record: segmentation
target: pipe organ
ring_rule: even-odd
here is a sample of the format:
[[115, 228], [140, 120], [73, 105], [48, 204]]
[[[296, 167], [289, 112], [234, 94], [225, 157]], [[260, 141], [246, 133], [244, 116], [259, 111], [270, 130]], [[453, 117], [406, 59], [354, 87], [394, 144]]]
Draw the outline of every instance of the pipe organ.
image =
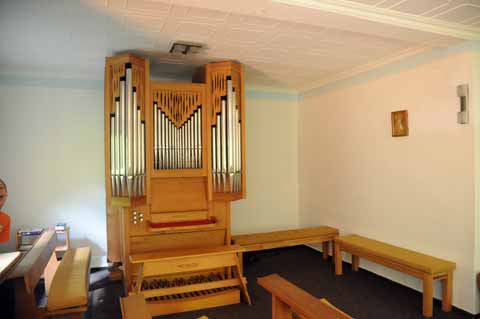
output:
[[238, 264], [240, 248], [231, 245], [230, 224], [230, 202], [245, 198], [245, 127], [243, 69], [239, 63], [226, 61], [206, 64], [195, 73], [190, 83], [151, 81], [149, 60], [128, 54], [107, 58], [105, 68], [105, 169], [106, 178], [108, 257], [111, 262], [122, 264], [125, 292], [144, 295], [152, 315], [158, 315], [236, 303], [240, 302], [241, 295], [246, 302], [250, 302], [245, 280]]

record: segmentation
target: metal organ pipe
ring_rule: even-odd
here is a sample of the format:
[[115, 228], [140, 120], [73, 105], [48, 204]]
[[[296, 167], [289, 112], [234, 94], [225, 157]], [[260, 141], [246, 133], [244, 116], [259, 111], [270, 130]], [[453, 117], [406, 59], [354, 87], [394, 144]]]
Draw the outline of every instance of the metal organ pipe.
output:
[[157, 104], [160, 102], [154, 102], [154, 140], [155, 164], [154, 168], [157, 170], [172, 169], [197, 169], [202, 167], [202, 111], [200, 105], [196, 110], [192, 111], [182, 124], [178, 125], [170, 119], [165, 112], [162, 111], [163, 107]]
[[219, 191], [221, 187], [221, 133], [222, 127], [221, 118], [220, 114], [217, 114], [216, 119], [217, 126], [216, 133], [216, 142], [217, 140], [215, 153], [217, 160], [217, 167], [216, 171], [217, 179], [217, 186], [218, 186], [217, 190]]
[[121, 78], [120, 81], [120, 123], [119, 127], [120, 131], [120, 146], [119, 150], [120, 162], [119, 168], [120, 172], [119, 171], [120, 185], [120, 191], [119, 196], [127, 196], [128, 194], [126, 187], [126, 172], [125, 168], [126, 164], [125, 162], [126, 158], [126, 142], [125, 144], [126, 135], [125, 131], [127, 126], [126, 123], [125, 88], [125, 78]]
[[242, 137], [241, 128], [240, 110], [237, 104], [236, 91], [232, 77], [226, 76], [225, 86], [226, 95], [220, 98], [220, 111], [216, 115], [216, 123], [212, 127], [212, 169], [213, 187], [215, 192], [241, 192], [242, 161], [241, 150], [241, 141]]
[[197, 168], [201, 168], [202, 166], [202, 160], [203, 158], [202, 151], [202, 109], [201, 107], [199, 108], [198, 109], [198, 124], [197, 122], [198, 132], [197, 134], [198, 142], [199, 156]]
[[141, 119], [141, 109], [138, 105], [136, 87], [133, 86], [132, 65], [128, 63], [125, 66], [125, 76], [120, 77], [119, 82], [119, 96], [114, 98], [113, 111], [110, 116], [110, 150], [111, 154], [110, 158], [111, 172], [112, 196], [130, 197], [143, 196], [145, 192], [145, 123]]

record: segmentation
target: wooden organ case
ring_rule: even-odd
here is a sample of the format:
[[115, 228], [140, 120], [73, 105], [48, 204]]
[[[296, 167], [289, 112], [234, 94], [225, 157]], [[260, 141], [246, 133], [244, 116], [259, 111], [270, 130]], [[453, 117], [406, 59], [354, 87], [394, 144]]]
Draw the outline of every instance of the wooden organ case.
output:
[[243, 67], [235, 62], [210, 63], [201, 68], [193, 78], [196, 83], [167, 83], [150, 80], [148, 60], [127, 54], [106, 59], [105, 74], [105, 134], [108, 256], [110, 261], [122, 264], [125, 290], [130, 294], [139, 294], [145, 297], [152, 316], [238, 303], [242, 294], [245, 301], [250, 302], [238, 256], [243, 249], [231, 245], [230, 222], [230, 202], [245, 198], [245, 127]]

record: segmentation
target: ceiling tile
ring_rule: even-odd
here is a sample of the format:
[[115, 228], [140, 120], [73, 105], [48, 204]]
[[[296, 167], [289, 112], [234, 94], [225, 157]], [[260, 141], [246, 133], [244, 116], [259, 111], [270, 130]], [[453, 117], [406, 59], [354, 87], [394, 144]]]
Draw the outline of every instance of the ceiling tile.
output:
[[[328, 12], [283, 4], [269, 0], [244, 0], [240, 1], [210, 0], [92, 0], [69, 1], [58, 0], [24, 0], [20, 1], [1, 1], [0, 20], [0, 42], [9, 44], [0, 47], [0, 65], [20, 65], [26, 61], [31, 65], [51, 66], [57, 69], [66, 68], [93, 67], [92, 74], [102, 73], [103, 57], [121, 52], [139, 52], [150, 57], [157, 76], [174, 77], [176, 66], [183, 77], [192, 67], [214, 60], [234, 59], [244, 63], [248, 72], [247, 83], [257, 83], [295, 88], [303, 84], [340, 72], [424, 46], [447, 46], [458, 43], [460, 39], [360, 19]], [[480, 28], [480, 0], [355, 0], [359, 4], [411, 14], [458, 22]], [[196, 56], [177, 56], [169, 54], [170, 45], [177, 40], [200, 42], [206, 44], [206, 50]]]
[[227, 17], [228, 13], [220, 11], [198, 8], [190, 8], [187, 12], [186, 17], [189, 18], [201, 20], [216, 21], [225, 21], [226, 17]]
[[152, 15], [154, 15], [158, 13], [167, 13], [170, 9], [170, 3], [160, 2], [161, 1], [143, 0], [127, 0], [126, 3], [126, 9], [128, 10], [139, 11], [143, 11], [148, 13]]
[[465, 20], [470, 19], [474, 17], [480, 16], [480, 6], [476, 6], [467, 4], [465, 4], [456, 7], [443, 13], [435, 17], [437, 18], [448, 21], [461, 23]]
[[[393, 7], [403, 1], [401, 0], [383, 0], [385, 1], [380, 1], [376, 6], [380, 8], [388, 8], [386, 9]], [[422, 1], [424, 0], [420, 0]]]
[[448, 4], [449, 0], [423, 0], [419, 1], [407, 1], [401, 2], [390, 9], [411, 14], [421, 15], [429, 11], [442, 6]]

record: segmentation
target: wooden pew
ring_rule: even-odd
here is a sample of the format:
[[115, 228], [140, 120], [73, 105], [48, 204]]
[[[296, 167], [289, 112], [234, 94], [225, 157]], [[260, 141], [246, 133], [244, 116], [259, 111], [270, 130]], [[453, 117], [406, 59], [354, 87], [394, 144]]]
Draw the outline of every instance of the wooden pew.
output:
[[[86, 311], [88, 303], [89, 270], [90, 258], [90, 247], [80, 248], [67, 251], [62, 261], [57, 261], [55, 252], [56, 244], [56, 234], [54, 230], [45, 230], [29, 251], [25, 253], [21, 260], [8, 276], [8, 280], [13, 282], [15, 293], [15, 318], [71, 318], [80, 317], [82, 313]], [[47, 304], [43, 307], [37, 307], [34, 291], [42, 275], [44, 275], [47, 298]]]
[[331, 243], [333, 243], [334, 238], [339, 235], [338, 229], [327, 226], [319, 226], [317, 227], [270, 232], [239, 235], [232, 236], [232, 243], [240, 246], [245, 249], [245, 252], [256, 251], [293, 246], [317, 243], [322, 243], [323, 247], [323, 258], [327, 259], [329, 255]]
[[431, 317], [433, 314], [433, 280], [443, 280], [442, 311], [449, 312], [452, 308], [452, 298], [453, 272], [456, 267], [455, 263], [385, 243], [356, 235], [348, 235], [335, 238], [335, 270], [337, 275], [342, 275], [342, 251], [351, 253], [352, 257], [352, 270], [358, 271], [360, 257], [418, 278], [423, 281], [423, 317]]
[[90, 248], [86, 247], [67, 250], [56, 270], [48, 290], [46, 310], [45, 317], [54, 317], [58, 316], [63, 317], [68, 314], [72, 317], [76, 317], [80, 318], [82, 313], [86, 312], [88, 305], [89, 277], [91, 253]]
[[324, 299], [318, 299], [295, 285], [276, 274], [268, 275], [257, 279], [258, 284], [264, 288], [272, 294], [272, 319], [292, 319], [294, 313], [305, 319], [352, 319], [350, 316], [335, 307]]

